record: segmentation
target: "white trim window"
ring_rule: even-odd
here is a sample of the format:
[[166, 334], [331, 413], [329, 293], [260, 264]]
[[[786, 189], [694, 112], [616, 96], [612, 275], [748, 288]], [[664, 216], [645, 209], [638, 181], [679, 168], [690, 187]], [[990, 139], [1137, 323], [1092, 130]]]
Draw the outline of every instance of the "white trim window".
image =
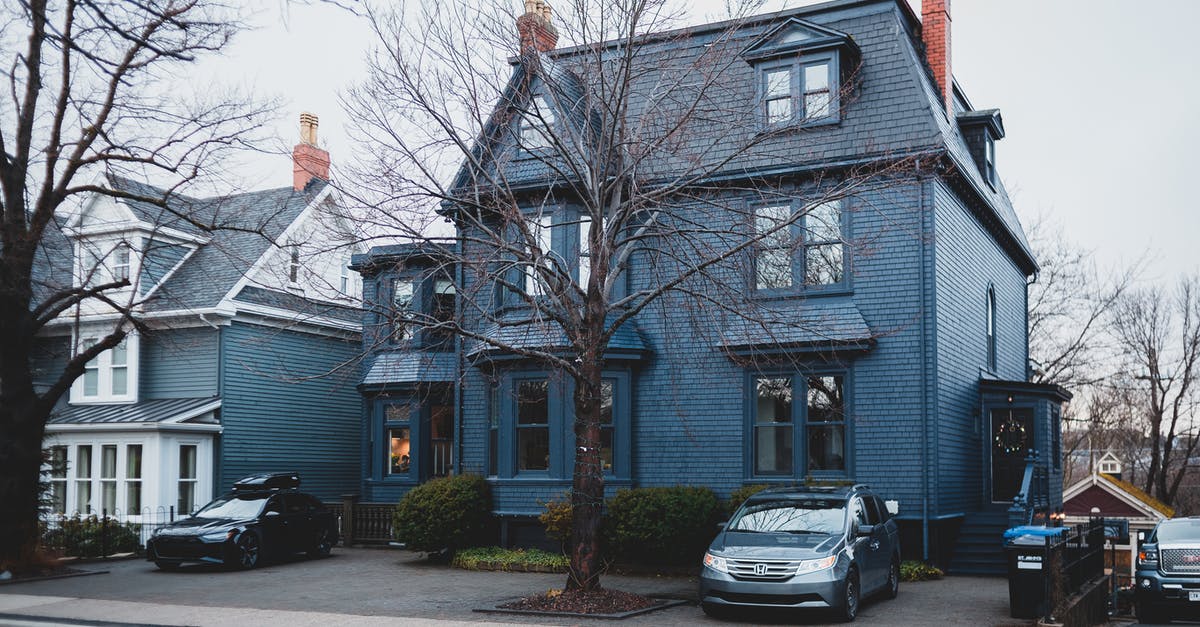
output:
[[67, 498], [68, 452], [68, 446], [57, 445], [50, 448], [49, 465], [49, 498], [52, 512], [61, 515], [66, 514]]
[[130, 280], [131, 258], [131, 248], [127, 243], [123, 242], [115, 247], [111, 254], [111, 276], [114, 281]]
[[100, 510], [102, 515], [109, 516], [114, 515], [117, 509], [117, 446], [112, 444], [101, 445], [100, 472]]
[[127, 444], [125, 459], [125, 500], [126, 514], [131, 515], [140, 514], [142, 506], [142, 456], [143, 446], [139, 444]]
[[83, 515], [89, 514], [92, 510], [92, 445], [79, 445], [76, 447], [75, 480], [76, 496], [75, 501], [76, 511]]
[[[137, 401], [139, 336], [135, 333], [130, 333], [122, 342], [112, 349], [105, 351], [87, 363], [83, 375], [76, 380], [71, 389], [70, 402], [74, 404], [91, 403], [128, 403]], [[81, 340], [79, 344], [81, 351], [88, 349], [100, 340], [95, 337], [88, 337]]]
[[195, 508], [197, 504], [196, 498], [197, 494], [198, 475], [197, 471], [198, 461], [198, 446], [194, 444], [180, 444], [179, 452], [178, 496], [176, 514], [182, 516], [189, 515]]

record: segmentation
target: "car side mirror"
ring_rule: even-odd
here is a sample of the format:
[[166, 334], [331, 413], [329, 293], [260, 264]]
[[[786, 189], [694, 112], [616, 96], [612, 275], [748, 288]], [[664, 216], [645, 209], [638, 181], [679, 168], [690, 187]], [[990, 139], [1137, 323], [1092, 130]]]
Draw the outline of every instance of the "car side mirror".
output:
[[718, 530], [723, 531], [727, 527], [728, 523], [728, 521], [724, 521], [716, 523]]
[[875, 526], [866, 524], [860, 524], [856, 526], [856, 536], [861, 537], [869, 536], [873, 534], [875, 530]]
[[280, 514], [281, 513], [275, 510], [270, 510], [265, 513], [265, 517], [268, 517], [279, 516]]

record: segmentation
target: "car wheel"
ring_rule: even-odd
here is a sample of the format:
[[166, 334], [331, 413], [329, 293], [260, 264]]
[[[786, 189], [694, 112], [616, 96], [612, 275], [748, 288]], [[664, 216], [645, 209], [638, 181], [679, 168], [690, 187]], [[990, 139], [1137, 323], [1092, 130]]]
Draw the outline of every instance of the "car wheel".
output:
[[258, 536], [254, 533], [249, 531], [242, 534], [238, 540], [234, 554], [236, 559], [236, 566], [241, 569], [246, 570], [255, 568], [258, 564], [261, 552], [261, 546]]
[[893, 558], [890, 565], [888, 574], [887, 585], [884, 592], [884, 598], [889, 599], [894, 599], [898, 596], [900, 575], [900, 570], [898, 558]]
[[332, 548], [332, 542], [331, 535], [328, 529], [323, 528], [319, 530], [313, 544], [308, 551], [309, 558], [317, 558], [329, 556]]
[[177, 570], [180, 566], [180, 564], [176, 562], [172, 562], [168, 561], [159, 560], [154, 562], [156, 566], [159, 570], [168, 571], [172, 571]]
[[843, 600], [838, 616], [841, 622], [851, 622], [855, 620], [859, 606], [860, 598], [860, 590], [858, 573], [856, 569], [851, 568], [847, 575], [844, 587]]

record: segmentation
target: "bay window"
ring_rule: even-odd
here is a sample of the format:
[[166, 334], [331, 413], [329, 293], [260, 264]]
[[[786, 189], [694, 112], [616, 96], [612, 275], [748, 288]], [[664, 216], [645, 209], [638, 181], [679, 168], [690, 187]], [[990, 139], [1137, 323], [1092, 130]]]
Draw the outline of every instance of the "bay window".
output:
[[517, 417], [516, 422], [517, 438], [517, 471], [544, 471], [549, 469], [550, 447], [549, 402], [549, 382], [545, 379], [520, 382], [517, 385]]

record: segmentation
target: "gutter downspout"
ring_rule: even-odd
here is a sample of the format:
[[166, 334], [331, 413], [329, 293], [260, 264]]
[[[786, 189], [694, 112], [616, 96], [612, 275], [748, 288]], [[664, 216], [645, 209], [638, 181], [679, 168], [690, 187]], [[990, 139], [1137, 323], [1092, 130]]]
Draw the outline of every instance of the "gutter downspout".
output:
[[[454, 337], [455, 365], [455, 401], [454, 429], [455, 437], [454, 474], [462, 474], [464, 428], [463, 423], [464, 402], [463, 395], [464, 360], [463, 349], [463, 336], [455, 332]], [[462, 252], [462, 238], [456, 238], [455, 245], [454, 273], [455, 287], [455, 316], [456, 324], [462, 325], [463, 308], [461, 304], [461, 295], [463, 287]]]
[[[922, 485], [922, 559], [927, 562], [929, 558], [930, 531], [929, 526], [929, 448], [928, 357], [923, 357], [922, 363], [921, 399], [922, 411], [922, 447], [921, 451]], [[921, 221], [920, 250], [922, 268], [920, 274], [922, 309], [925, 309], [927, 296], [932, 296], [927, 294], [927, 282], [924, 267], [928, 260], [926, 249], [926, 232], [932, 233], [932, 228], [926, 231], [925, 226], [926, 212], [930, 211], [928, 200], [928, 182], [921, 181]], [[927, 318], [933, 311], [922, 311], [920, 326], [923, 344], [929, 341], [927, 333]], [[936, 273], [936, 265], [931, 263], [930, 270]], [[917, 166], [920, 177], [919, 162]]]

